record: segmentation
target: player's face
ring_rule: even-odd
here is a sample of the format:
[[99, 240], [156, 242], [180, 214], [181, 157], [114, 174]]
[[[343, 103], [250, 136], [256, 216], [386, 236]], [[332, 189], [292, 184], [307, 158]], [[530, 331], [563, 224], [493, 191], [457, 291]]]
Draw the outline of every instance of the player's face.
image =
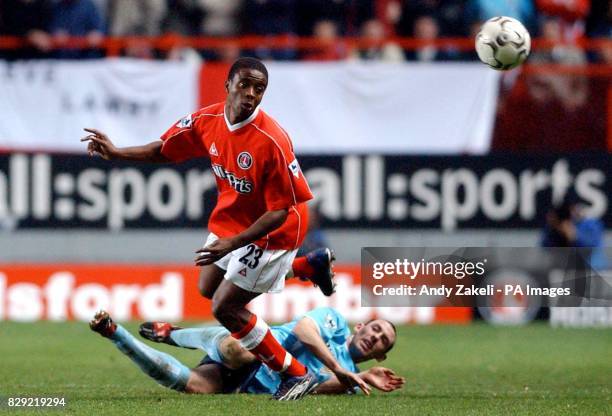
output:
[[384, 359], [386, 351], [395, 343], [395, 333], [390, 323], [385, 320], [375, 320], [365, 324], [359, 324], [355, 327], [356, 331], [349, 347], [352, 357], [361, 361], [365, 361], [371, 359]]
[[232, 79], [226, 82], [227, 98], [227, 103], [230, 108], [231, 123], [236, 123], [244, 120], [249, 117], [260, 103], [267, 87], [267, 78], [261, 71], [244, 68], [237, 71], [234, 75]]

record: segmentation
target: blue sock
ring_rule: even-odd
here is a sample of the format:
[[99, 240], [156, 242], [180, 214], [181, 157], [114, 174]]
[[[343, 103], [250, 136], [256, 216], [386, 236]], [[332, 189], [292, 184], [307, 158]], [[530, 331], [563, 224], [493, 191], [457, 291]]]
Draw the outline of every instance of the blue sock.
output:
[[184, 391], [190, 374], [190, 369], [168, 354], [156, 350], [139, 341], [120, 325], [117, 325], [117, 330], [110, 339], [113, 343], [148, 375], [154, 379], [160, 384], [175, 390]]
[[221, 326], [207, 326], [209, 327], [191, 328], [175, 330], [170, 333], [170, 338], [179, 346], [189, 348], [196, 348], [205, 351], [212, 360], [222, 363], [224, 358], [219, 350], [220, 343], [225, 337], [230, 335], [229, 331]]

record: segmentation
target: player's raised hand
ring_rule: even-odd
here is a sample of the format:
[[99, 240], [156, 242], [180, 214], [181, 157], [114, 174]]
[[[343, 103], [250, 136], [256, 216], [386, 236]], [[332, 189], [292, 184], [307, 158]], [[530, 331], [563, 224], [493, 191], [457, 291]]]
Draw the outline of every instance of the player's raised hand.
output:
[[370, 394], [371, 390], [370, 386], [357, 374], [342, 368], [337, 369], [334, 373], [340, 382], [350, 389], [356, 386], [360, 388], [366, 395]]
[[220, 238], [209, 245], [198, 250], [196, 252], [195, 264], [198, 266], [203, 266], [211, 264], [219, 260], [232, 251], [236, 249], [234, 241], [230, 238]]
[[398, 376], [390, 369], [383, 367], [373, 367], [363, 374], [363, 379], [370, 385], [384, 392], [390, 392], [402, 388], [405, 383], [405, 378]]
[[92, 128], [84, 128], [84, 130], [90, 134], [81, 138], [81, 142], [88, 142], [87, 149], [89, 155], [91, 156], [98, 155], [107, 160], [111, 160], [115, 158], [118, 152], [117, 149], [107, 135], [102, 132]]

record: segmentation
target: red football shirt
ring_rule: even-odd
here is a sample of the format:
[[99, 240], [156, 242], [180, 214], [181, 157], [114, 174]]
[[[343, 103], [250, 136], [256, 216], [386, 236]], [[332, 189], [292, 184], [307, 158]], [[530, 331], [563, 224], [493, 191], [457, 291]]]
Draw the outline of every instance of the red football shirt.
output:
[[306, 202], [314, 197], [295, 157], [289, 136], [270, 116], [258, 109], [246, 120], [231, 126], [224, 113], [224, 103], [218, 103], [202, 109], [180, 120], [162, 135], [162, 155], [171, 160], [177, 162], [200, 157], [210, 158], [218, 189], [218, 201], [209, 219], [208, 229], [219, 237], [231, 237], [245, 230], [267, 211], [286, 208], [290, 211], [286, 223], [255, 243], [263, 249], [295, 249], [300, 246], [307, 231], [308, 219]]

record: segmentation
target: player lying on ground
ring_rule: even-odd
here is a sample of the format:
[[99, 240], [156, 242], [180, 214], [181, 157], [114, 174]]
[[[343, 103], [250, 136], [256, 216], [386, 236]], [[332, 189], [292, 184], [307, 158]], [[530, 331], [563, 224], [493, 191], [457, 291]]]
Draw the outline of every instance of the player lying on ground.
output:
[[[257, 357], [266, 357], [265, 365], [282, 374], [283, 381], [275, 395], [278, 400], [288, 395], [296, 399], [309, 392], [316, 379], [274, 339], [266, 323], [246, 309], [247, 304], [262, 293], [282, 291], [286, 274], [292, 269], [297, 276], [310, 277], [312, 266], [305, 258], [295, 259], [296, 253], [304, 238], [308, 225], [307, 203], [313, 196], [293, 151], [293, 145], [287, 133], [274, 119], [259, 108], [268, 84], [268, 71], [262, 62], [252, 58], [240, 58], [231, 66], [225, 85], [227, 95], [225, 101], [199, 110], [181, 119], [157, 140], [141, 146], [117, 148], [105, 133], [94, 129], [85, 129], [89, 134], [81, 140], [86, 141], [88, 153], [110, 160], [129, 160], [159, 163], [180, 162], [197, 158], [209, 158], [219, 192], [217, 202], [208, 222], [209, 235], [203, 248], [196, 251], [195, 265], [201, 266], [199, 288], [202, 295], [212, 301], [213, 315], [242, 345]], [[331, 279], [318, 283], [324, 293], [333, 291]], [[350, 374], [356, 384], [364, 383], [357, 374]], [[289, 394], [295, 389], [302, 391], [301, 395]], [[327, 263], [331, 263], [331, 255], [327, 255]]]
[[[146, 373], [162, 385], [182, 392], [203, 394], [239, 392], [273, 394], [281, 382], [280, 376], [260, 362], [221, 326], [212, 326], [196, 328], [180, 328], [164, 322], [148, 322], [141, 325], [139, 334], [150, 340], [180, 347], [203, 350], [208, 354], [196, 368], [190, 369], [168, 354], [156, 350], [139, 341], [120, 325], [113, 322], [106, 312], [100, 311], [90, 323], [91, 329], [108, 338]], [[359, 372], [355, 364], [374, 359], [382, 362], [396, 341], [395, 327], [388, 321], [379, 319], [355, 326], [355, 333], [351, 334], [347, 321], [333, 308], [318, 308], [289, 323], [271, 328], [273, 335], [294, 357], [307, 366], [310, 373], [316, 375], [315, 392], [322, 394], [349, 393], [355, 391], [356, 387], [352, 378], [345, 376], [350, 372]], [[365, 382], [361, 388], [368, 395], [372, 386], [386, 392], [393, 391], [402, 387], [405, 381], [391, 370], [383, 367], [375, 367], [358, 374]], [[283, 400], [293, 399], [290, 395]]]

